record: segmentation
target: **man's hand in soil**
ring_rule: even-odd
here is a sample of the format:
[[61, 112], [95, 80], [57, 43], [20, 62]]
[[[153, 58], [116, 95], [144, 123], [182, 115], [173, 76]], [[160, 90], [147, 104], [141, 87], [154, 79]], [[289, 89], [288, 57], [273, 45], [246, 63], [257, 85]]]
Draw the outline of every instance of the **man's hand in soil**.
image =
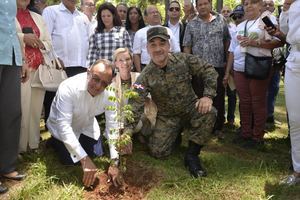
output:
[[213, 102], [211, 98], [209, 97], [205, 97], [205, 96], [201, 98], [197, 101], [195, 106], [199, 113], [204, 114], [205, 114], [211, 111]]
[[125, 133], [124, 133], [119, 137], [117, 145], [117, 149], [119, 153], [119, 155], [131, 155], [132, 153], [132, 143], [131, 136], [129, 134]]
[[108, 174], [109, 180], [108, 180], [109, 182], [112, 181], [114, 186], [117, 187], [121, 186], [123, 183], [123, 181], [121, 173], [118, 167], [119, 166], [117, 166], [113, 164], [113, 165], [110, 166], [108, 170]]
[[83, 180], [82, 180], [85, 187], [90, 187], [94, 182], [96, 178], [97, 167], [95, 165], [91, 159], [87, 156], [80, 160], [82, 166], [83, 172]]

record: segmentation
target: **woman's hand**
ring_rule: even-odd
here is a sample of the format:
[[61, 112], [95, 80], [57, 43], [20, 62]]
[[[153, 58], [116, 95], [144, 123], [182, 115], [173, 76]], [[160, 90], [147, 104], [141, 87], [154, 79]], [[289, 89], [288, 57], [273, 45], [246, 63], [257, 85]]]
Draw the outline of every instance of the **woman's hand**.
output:
[[229, 75], [230, 77], [229, 73], [226, 73], [224, 76], [223, 81], [222, 82], [224, 87], [226, 88], [229, 80]]
[[42, 42], [35, 34], [31, 33], [26, 33], [28, 34], [24, 34], [24, 39], [23, 39], [25, 44], [32, 47], [33, 48], [45, 49], [44, 44]]

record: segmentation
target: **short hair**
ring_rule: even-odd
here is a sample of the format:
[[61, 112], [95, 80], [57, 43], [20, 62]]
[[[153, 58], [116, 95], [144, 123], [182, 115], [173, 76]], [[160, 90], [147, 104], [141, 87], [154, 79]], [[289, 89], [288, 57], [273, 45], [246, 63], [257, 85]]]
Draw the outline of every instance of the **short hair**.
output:
[[130, 11], [134, 9], [137, 10], [138, 13], [140, 17], [139, 18], [138, 25], [138, 29], [140, 29], [145, 27], [145, 23], [143, 18], [142, 13], [140, 9], [141, 8], [135, 7], [137, 6], [132, 6], [131, 8], [130, 6], [127, 12], [125, 26], [126, 30], [130, 30], [132, 27], [131, 28], [131, 23], [129, 19], [129, 15]]
[[[209, 3], [212, 3], [212, 0], [208, 0]], [[196, 2], [196, 6], [197, 6], [198, 0], [196, 0], [195, 4]]]
[[149, 7], [154, 7], [158, 10], [157, 6], [155, 5], [149, 5], [145, 8], [144, 12], [144, 16], [148, 16], [148, 15], [147, 11]]
[[122, 23], [120, 18], [118, 14], [117, 15], [117, 10], [115, 6], [113, 4], [106, 2], [102, 4], [101, 4], [98, 10], [97, 15], [97, 20], [98, 24], [96, 29], [97, 30], [95, 31], [100, 33], [104, 31], [105, 27], [105, 26], [102, 20], [101, 16], [101, 12], [104, 10], [108, 10], [112, 13], [113, 17], [113, 26], [122, 26]]
[[[261, 3], [262, 5], [263, 1], [264, 0], [250, 0], [251, 3]], [[245, 0], [243, 0], [243, 6], [245, 4]]]
[[119, 6], [124, 6], [124, 7], [128, 8], [127, 4], [123, 2], [121, 2], [117, 4], [116, 8]]
[[120, 48], [116, 49], [113, 53], [113, 63], [117, 62], [116, 61], [117, 56], [122, 53], [126, 53], [127, 52], [130, 56], [131, 59], [133, 59], [132, 55], [129, 49], [127, 48]]
[[95, 61], [89, 68], [89, 70], [91, 70], [97, 65], [101, 63], [105, 66], [105, 70], [111, 70], [111, 71], [113, 75], [113, 67], [112, 62], [106, 59], [99, 59]]
[[174, 3], [178, 4], [180, 8], [181, 8], [181, 7], [180, 3], [176, 0], [172, 0], [169, 4], [170, 6], [173, 2]]

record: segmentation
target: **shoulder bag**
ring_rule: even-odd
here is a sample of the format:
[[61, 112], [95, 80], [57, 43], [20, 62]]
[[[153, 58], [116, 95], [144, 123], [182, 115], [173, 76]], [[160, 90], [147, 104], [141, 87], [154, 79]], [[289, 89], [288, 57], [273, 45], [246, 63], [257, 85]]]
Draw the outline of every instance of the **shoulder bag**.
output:
[[66, 73], [57, 57], [54, 55], [53, 48], [51, 48], [50, 52], [47, 52], [42, 50], [42, 52], [44, 59], [44, 63], [39, 66], [34, 75], [31, 85], [31, 87], [36, 87], [45, 89], [47, 91], [56, 91], [61, 82], [68, 78]]
[[[249, 78], [260, 80], [263, 80], [267, 78], [270, 72], [272, 64], [272, 57], [265, 57], [267, 56], [262, 57], [254, 56], [246, 52], [245, 59], [245, 72], [244, 72], [246, 77]], [[244, 32], [244, 36], [247, 36], [247, 26], [248, 20], [245, 25]]]

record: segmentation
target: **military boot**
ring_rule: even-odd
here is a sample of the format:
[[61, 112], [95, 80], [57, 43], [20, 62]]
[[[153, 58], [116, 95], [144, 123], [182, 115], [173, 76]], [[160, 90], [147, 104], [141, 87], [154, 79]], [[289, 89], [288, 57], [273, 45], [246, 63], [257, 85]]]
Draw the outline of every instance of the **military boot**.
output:
[[187, 151], [184, 159], [185, 165], [189, 170], [191, 175], [192, 176], [196, 178], [203, 177], [207, 176], [207, 172], [205, 170], [201, 165], [200, 158], [199, 160], [199, 155], [200, 151], [203, 146], [201, 145], [199, 145], [191, 141], [189, 141], [189, 143]]

